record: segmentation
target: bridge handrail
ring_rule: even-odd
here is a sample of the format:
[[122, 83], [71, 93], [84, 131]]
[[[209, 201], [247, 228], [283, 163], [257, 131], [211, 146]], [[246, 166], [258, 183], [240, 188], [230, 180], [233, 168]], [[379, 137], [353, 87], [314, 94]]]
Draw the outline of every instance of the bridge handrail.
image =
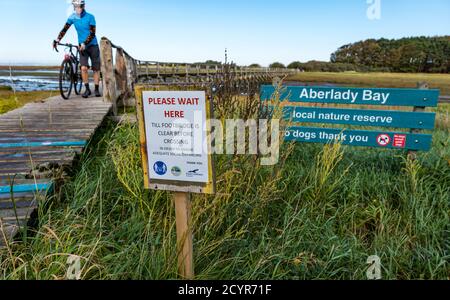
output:
[[[165, 77], [171, 77], [177, 80], [182, 79], [186, 83], [192, 83], [193, 77], [197, 80], [205, 80], [209, 82], [222, 78], [226, 71], [239, 80], [250, 80], [254, 79], [263, 80], [268, 80], [276, 76], [284, 76], [298, 72], [298, 70], [265, 68], [253, 68], [231, 64], [187, 63], [165, 62], [139, 60], [132, 57], [126, 50], [110, 41], [107, 37], [102, 37], [100, 45], [102, 58], [102, 64], [101, 68], [103, 80], [103, 89], [104, 99], [113, 103], [113, 113], [117, 114], [118, 101], [122, 101], [123, 105], [128, 106], [130, 105], [127, 101], [131, 100], [134, 93], [134, 85], [141, 80], [148, 80], [155, 78], [160, 83], [164, 83]], [[113, 48], [115, 51], [115, 56], [113, 56]]]

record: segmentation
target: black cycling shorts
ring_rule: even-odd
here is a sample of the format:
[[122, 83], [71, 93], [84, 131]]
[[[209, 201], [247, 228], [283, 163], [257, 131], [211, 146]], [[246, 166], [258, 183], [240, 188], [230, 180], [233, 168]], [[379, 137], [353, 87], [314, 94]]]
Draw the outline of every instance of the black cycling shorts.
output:
[[81, 66], [88, 67], [89, 69], [89, 58], [90, 58], [92, 66], [92, 70], [95, 71], [100, 71], [101, 66], [100, 63], [100, 50], [98, 45], [89, 45], [80, 55], [80, 62]]

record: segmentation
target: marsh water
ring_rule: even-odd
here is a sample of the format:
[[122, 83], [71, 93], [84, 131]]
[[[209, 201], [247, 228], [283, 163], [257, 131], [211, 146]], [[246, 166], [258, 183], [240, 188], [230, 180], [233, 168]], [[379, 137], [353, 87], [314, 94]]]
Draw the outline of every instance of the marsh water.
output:
[[58, 70], [47, 70], [43, 69], [41, 70], [0, 70], [0, 86], [9, 86], [13, 88], [17, 91], [41, 91], [58, 90], [58, 77], [59, 73]]

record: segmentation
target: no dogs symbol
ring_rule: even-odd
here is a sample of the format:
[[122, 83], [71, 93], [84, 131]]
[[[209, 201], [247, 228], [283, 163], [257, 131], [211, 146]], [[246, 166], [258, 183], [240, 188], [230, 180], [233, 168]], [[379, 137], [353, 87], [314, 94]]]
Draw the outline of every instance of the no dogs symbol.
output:
[[388, 146], [391, 142], [391, 139], [389, 135], [387, 134], [380, 134], [377, 138], [377, 142], [380, 146], [384, 147]]

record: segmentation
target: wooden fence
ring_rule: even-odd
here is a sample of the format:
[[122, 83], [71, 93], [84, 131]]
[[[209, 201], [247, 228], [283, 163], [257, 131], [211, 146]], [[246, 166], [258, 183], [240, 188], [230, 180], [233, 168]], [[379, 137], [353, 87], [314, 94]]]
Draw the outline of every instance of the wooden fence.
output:
[[[249, 81], [269, 82], [276, 77], [282, 77], [299, 72], [297, 70], [262, 68], [253, 68], [230, 65], [175, 63], [137, 60], [127, 53], [122, 47], [115, 45], [107, 38], [103, 37], [100, 44], [102, 59], [102, 65], [101, 69], [103, 80], [103, 87], [104, 99], [112, 103], [114, 115], [117, 115], [118, 106], [135, 106], [134, 93], [134, 85], [137, 83], [164, 84], [190, 84], [194, 83], [211, 84], [219, 82], [225, 76], [232, 76], [236, 82]], [[241, 84], [242, 87], [246, 85]]]

